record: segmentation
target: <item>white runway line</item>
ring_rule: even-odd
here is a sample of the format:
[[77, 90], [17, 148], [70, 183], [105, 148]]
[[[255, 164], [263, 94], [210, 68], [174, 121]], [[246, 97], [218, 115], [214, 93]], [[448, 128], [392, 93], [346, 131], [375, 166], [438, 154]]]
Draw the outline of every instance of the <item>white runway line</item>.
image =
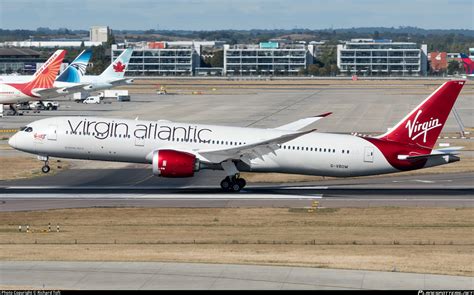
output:
[[[166, 190], [189, 189], [217, 189], [217, 186], [199, 186], [193, 185], [191, 186], [177, 186], [173, 187], [163, 186], [14, 186], [2, 187], [5, 189], [25, 190], [30, 189], [39, 189], [44, 190], [53, 189], [76, 190], [155, 190]], [[328, 186], [276, 186], [270, 188], [279, 188], [295, 190], [312, 189], [328, 189]], [[260, 188], [260, 186], [250, 186], [246, 189], [251, 189]]]
[[321, 199], [322, 195], [307, 196], [295, 195], [288, 195], [256, 194], [199, 194], [195, 195], [181, 194], [116, 194], [107, 195], [101, 194], [57, 194], [53, 193], [43, 194], [10, 194], [6, 193], [1, 196], [0, 200], [7, 199], [69, 199], [73, 200], [84, 199], [105, 200], [122, 199], [148, 199], [171, 200], [304, 200]]

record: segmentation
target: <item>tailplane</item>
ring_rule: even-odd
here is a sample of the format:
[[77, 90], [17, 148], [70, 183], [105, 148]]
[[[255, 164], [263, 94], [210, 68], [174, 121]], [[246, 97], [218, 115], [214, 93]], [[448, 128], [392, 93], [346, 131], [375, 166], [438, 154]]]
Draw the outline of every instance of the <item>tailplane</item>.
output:
[[432, 149], [436, 142], [440, 133], [457, 98], [465, 82], [464, 80], [447, 81], [441, 86], [397, 124], [388, 132], [378, 137], [380, 139], [390, 141]]

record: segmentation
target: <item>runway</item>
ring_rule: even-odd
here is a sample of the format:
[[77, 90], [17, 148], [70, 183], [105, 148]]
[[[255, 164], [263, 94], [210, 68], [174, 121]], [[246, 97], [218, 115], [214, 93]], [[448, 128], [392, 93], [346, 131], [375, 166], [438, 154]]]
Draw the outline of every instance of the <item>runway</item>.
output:
[[327, 208], [348, 207], [367, 207], [388, 206], [411, 207], [455, 207], [459, 208], [474, 207], [473, 190], [469, 188], [457, 189], [365, 189], [349, 188], [343, 189], [324, 187], [306, 187], [297, 187], [276, 188], [268, 187], [250, 187], [239, 193], [222, 193], [220, 189], [210, 188], [192, 188], [166, 189], [154, 187], [129, 188], [125, 187], [86, 188], [82, 187], [57, 188], [45, 187], [13, 187], [0, 189], [0, 211], [18, 211], [69, 208], [100, 207], [212, 207], [216, 208], [249, 207], [311, 207], [314, 201], [318, 201], [318, 206]]
[[250, 184], [240, 193], [223, 193], [218, 185], [223, 171], [201, 171], [194, 178], [176, 179], [166, 179], [151, 176], [149, 169], [126, 169], [86, 169], [68, 170], [55, 175], [15, 181], [0, 181], [0, 211], [36, 210], [66, 208], [97, 207], [217, 207], [310, 207], [313, 201], [318, 201], [320, 207], [364, 207], [387, 206], [428, 207], [474, 207], [474, 189], [473, 185], [474, 173], [440, 174], [415, 176], [389, 176], [369, 178], [335, 179], [315, 182], [276, 184]]
[[331, 269], [300, 267], [266, 266], [223, 264], [177, 263], [149, 262], [79, 262], [13, 261], [5, 261], [0, 264], [0, 285], [15, 286], [27, 286], [35, 288], [58, 289], [116, 289], [120, 290], [181, 289], [202, 289], [206, 290], [235, 289], [267, 289], [274, 290], [297, 289], [337, 289], [348, 290], [363, 289], [367, 290], [394, 289], [412, 289], [417, 290], [432, 289], [447, 289], [466, 290], [473, 289], [474, 278], [470, 277], [391, 272]]

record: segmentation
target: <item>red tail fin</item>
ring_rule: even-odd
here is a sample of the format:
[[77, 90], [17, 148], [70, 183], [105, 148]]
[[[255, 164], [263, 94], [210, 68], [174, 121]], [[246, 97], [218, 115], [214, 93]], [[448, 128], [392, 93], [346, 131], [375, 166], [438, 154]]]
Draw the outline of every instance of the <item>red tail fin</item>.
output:
[[474, 74], [474, 61], [473, 61], [465, 54], [461, 53], [460, 55], [463, 63], [463, 65], [467, 75], [469, 75]]
[[432, 148], [436, 142], [441, 131], [455, 102], [465, 82], [466, 81], [450, 81], [445, 83], [441, 86], [426, 99], [388, 132], [378, 137], [383, 140], [399, 142], [399, 143], [416, 145], [428, 148]]
[[58, 73], [62, 62], [66, 53], [66, 50], [58, 50], [34, 73], [33, 80], [26, 84], [24, 90], [30, 92], [34, 89], [42, 89], [49, 88], [53, 87], [54, 82]]

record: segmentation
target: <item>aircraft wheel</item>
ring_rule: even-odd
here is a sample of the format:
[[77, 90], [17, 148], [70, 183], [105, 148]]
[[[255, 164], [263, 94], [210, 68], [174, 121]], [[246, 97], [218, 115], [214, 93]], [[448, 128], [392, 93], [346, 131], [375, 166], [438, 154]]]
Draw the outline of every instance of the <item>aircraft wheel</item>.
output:
[[246, 182], [245, 179], [241, 178], [238, 178], [236, 181], [237, 183], [240, 187], [240, 189], [244, 188], [246, 186]]
[[242, 188], [243, 187], [239, 185], [239, 182], [233, 182], [231, 185], [231, 191], [234, 192], [239, 192]]
[[47, 165], [46, 165], [42, 167], [42, 172], [44, 173], [48, 173], [50, 171], [50, 167]]
[[220, 184], [222, 189], [225, 190], [229, 190], [231, 186], [230, 178], [228, 177], [226, 177], [226, 178], [222, 180]]

